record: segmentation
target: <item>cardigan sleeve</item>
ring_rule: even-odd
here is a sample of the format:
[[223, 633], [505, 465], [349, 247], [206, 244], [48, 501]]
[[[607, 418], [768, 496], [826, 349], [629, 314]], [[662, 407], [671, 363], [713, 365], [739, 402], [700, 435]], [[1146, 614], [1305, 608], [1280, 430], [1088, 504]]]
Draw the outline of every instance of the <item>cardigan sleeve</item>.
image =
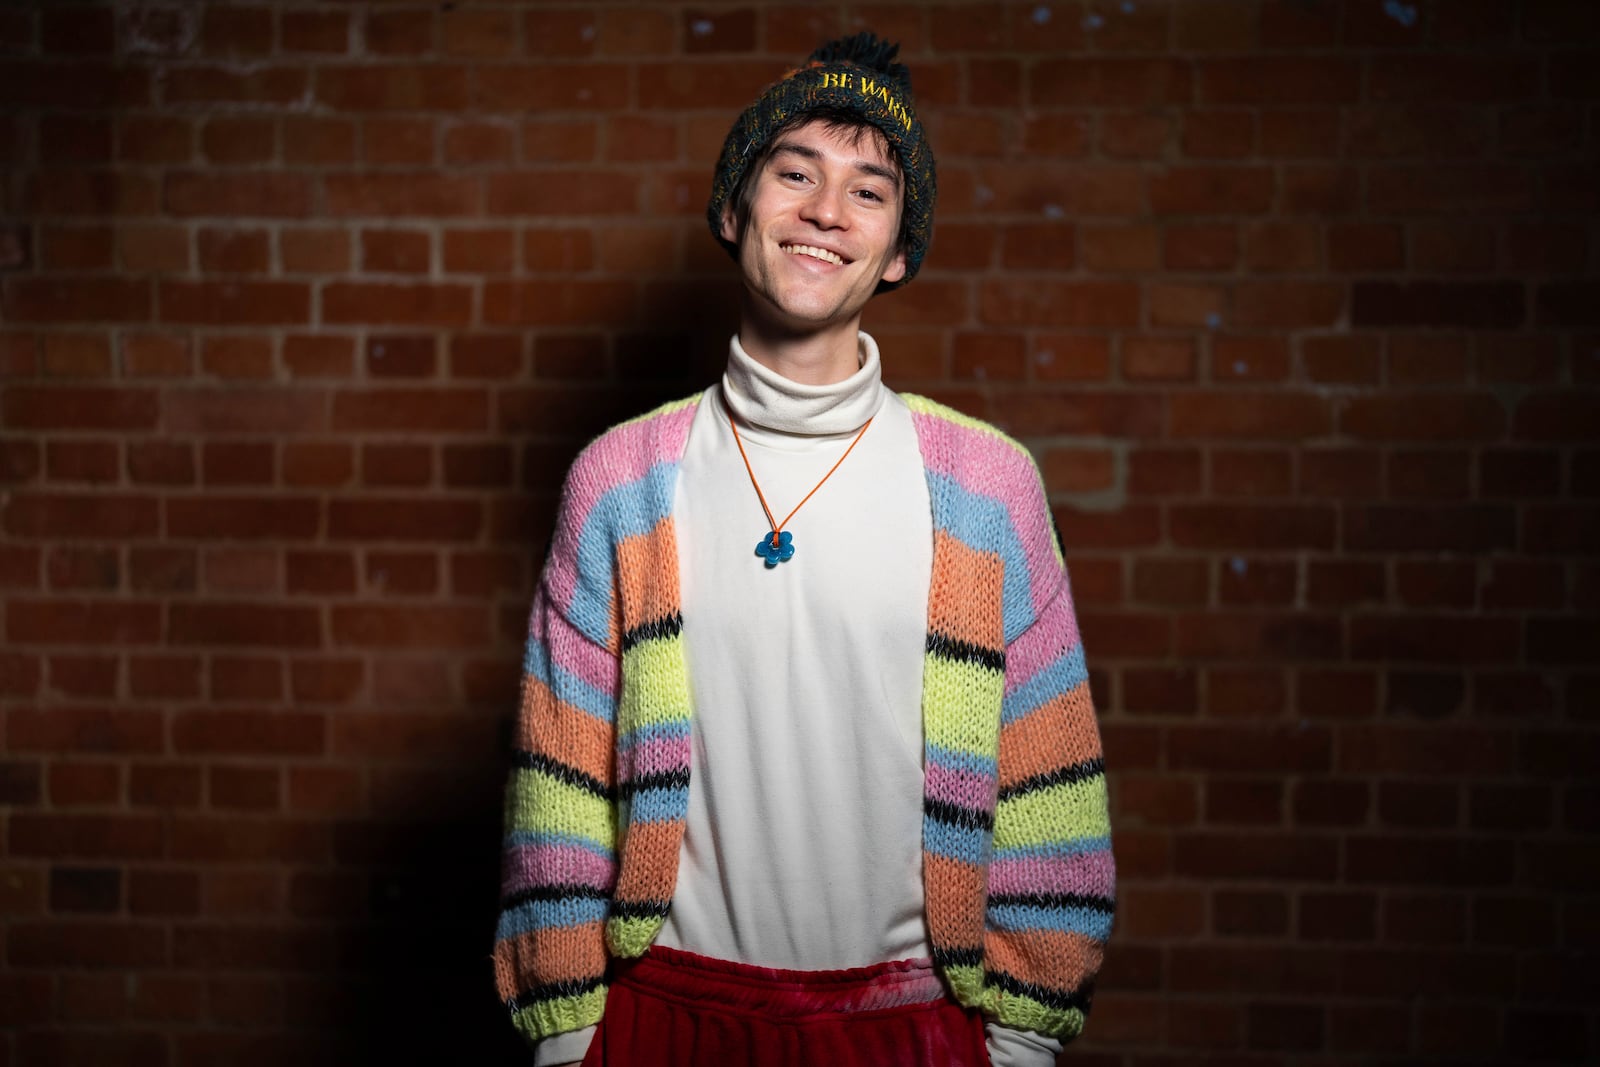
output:
[[615, 800], [615, 725], [621, 672], [619, 651], [607, 637], [608, 623], [572, 610], [572, 604], [604, 605], [610, 598], [609, 590], [583, 589], [577, 561], [583, 533], [573, 519], [571, 477], [551, 551], [532, 605], [525, 649], [509, 779], [505, 793], [500, 912], [493, 955], [497, 992], [518, 1030], [531, 1042], [590, 1026], [600, 1019], [606, 994], [604, 924], [616, 881], [618, 836]]
[[1001, 1024], [1071, 1041], [1084, 1026], [1114, 911], [1114, 873], [1102, 748], [1067, 573], [1040, 485], [1037, 509], [1020, 532], [1035, 563], [1034, 619], [1007, 643], [998, 758], [998, 791], [984, 933], [985, 1006]]

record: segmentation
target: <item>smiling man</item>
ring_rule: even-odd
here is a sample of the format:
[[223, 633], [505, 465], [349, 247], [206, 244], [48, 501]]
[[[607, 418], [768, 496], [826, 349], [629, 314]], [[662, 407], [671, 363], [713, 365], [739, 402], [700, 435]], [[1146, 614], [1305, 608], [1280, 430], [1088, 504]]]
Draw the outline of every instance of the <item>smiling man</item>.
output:
[[826, 45], [764, 92], [735, 122], [718, 163], [706, 218], [745, 280], [739, 327], [720, 383], [606, 432], [575, 461], [532, 612], [507, 807], [502, 911], [494, 954], [499, 993], [541, 1065], [1004, 1065], [1042, 1067], [1084, 1026], [1113, 913], [1114, 875], [1100, 742], [1068, 579], [1039, 476], [1026, 450], [988, 425], [882, 385], [879, 348], [858, 326], [867, 301], [914, 279], [929, 244], [936, 171], [896, 48], [863, 34]]

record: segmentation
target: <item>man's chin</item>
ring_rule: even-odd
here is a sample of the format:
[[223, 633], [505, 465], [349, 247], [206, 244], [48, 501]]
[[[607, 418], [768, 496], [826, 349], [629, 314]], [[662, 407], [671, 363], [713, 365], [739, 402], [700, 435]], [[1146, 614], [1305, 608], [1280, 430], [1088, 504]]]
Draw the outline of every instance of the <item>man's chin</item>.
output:
[[835, 298], [824, 298], [820, 294], [798, 293], [769, 294], [751, 290], [753, 301], [764, 316], [777, 326], [794, 333], [815, 332], [849, 319], [860, 310], [852, 312], [848, 304]]

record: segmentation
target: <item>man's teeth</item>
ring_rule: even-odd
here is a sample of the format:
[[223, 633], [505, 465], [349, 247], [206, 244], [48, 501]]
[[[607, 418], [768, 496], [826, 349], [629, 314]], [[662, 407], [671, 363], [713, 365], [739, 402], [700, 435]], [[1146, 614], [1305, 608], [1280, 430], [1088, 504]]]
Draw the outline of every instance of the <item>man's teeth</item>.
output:
[[843, 265], [843, 259], [835, 253], [818, 247], [795, 244], [781, 246], [782, 250], [791, 254], [802, 254], [814, 257], [836, 265]]

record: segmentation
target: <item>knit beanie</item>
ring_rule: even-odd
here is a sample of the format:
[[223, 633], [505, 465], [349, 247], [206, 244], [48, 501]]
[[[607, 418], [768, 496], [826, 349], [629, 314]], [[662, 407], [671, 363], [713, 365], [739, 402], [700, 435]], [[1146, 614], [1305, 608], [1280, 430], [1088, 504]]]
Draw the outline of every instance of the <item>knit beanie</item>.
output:
[[918, 271], [930, 239], [936, 191], [935, 161], [915, 112], [908, 68], [894, 60], [900, 47], [864, 32], [822, 45], [811, 54], [805, 66], [793, 70], [767, 88], [735, 122], [725, 142], [714, 175], [706, 216], [713, 236], [737, 259], [737, 247], [720, 236], [722, 207], [735, 192], [750, 165], [781, 127], [805, 113], [821, 109], [854, 111], [886, 136], [904, 175], [902, 230], [905, 234], [906, 273], [898, 283], [879, 282], [879, 293], [909, 282]]

